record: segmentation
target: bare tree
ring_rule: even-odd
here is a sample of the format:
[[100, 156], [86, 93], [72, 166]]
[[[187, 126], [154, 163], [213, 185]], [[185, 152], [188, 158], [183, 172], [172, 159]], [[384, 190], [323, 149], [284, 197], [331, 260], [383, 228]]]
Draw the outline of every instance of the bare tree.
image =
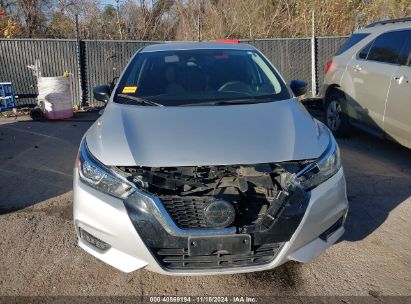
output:
[[145, 0], [115, 0], [115, 5], [101, 5], [100, 0], [0, 0], [0, 4], [7, 16], [0, 17], [0, 31], [4, 33], [7, 26], [14, 29], [11, 36], [24, 37], [74, 37], [74, 15], [79, 13], [82, 38], [99, 39], [176, 40], [207, 40], [219, 38], [240, 38], [305, 37], [310, 35], [311, 21], [311, 10], [316, 12], [316, 31], [318, 35], [348, 35], [355, 27], [386, 17], [400, 17], [411, 15], [411, 2], [407, 0], [309, 0]]

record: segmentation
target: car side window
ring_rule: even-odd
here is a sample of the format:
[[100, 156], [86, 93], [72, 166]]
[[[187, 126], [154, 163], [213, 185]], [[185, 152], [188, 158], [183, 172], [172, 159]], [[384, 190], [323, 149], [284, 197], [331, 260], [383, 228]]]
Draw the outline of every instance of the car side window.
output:
[[371, 42], [365, 47], [361, 50], [358, 56], [361, 59], [366, 59], [370, 50], [371, 47], [374, 41]]
[[410, 29], [410, 34], [407, 42], [404, 47], [400, 56], [399, 62], [401, 65], [405, 65], [411, 67], [411, 31]]
[[377, 37], [374, 41], [369, 44], [363, 49], [359, 52], [359, 58], [374, 61], [393, 64], [400, 64], [400, 56], [405, 43], [410, 34], [410, 30], [401, 30], [399, 31], [387, 32]]

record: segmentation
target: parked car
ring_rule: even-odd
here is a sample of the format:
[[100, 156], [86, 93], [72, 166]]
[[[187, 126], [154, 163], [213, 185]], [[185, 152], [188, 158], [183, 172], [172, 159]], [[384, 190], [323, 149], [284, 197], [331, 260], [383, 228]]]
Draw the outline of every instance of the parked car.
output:
[[405, 146], [411, 148], [411, 48], [411, 17], [406, 18], [376, 22], [354, 33], [327, 64], [326, 74], [321, 93], [324, 99], [325, 107], [325, 121], [336, 136], [348, 136], [352, 126], [358, 127], [374, 134], [392, 139]]
[[94, 88], [95, 99], [108, 103], [102, 115], [86, 133], [81, 143], [74, 173], [74, 221], [80, 247], [101, 260], [127, 273], [143, 267], [149, 270], [165, 274], [179, 275], [237, 273], [270, 269], [290, 260], [308, 262], [334, 243], [343, 233], [348, 206], [344, 175], [337, 144], [326, 126], [312, 118], [295, 96], [305, 94], [307, 83], [303, 81], [292, 81], [289, 86], [264, 56], [252, 46], [245, 44], [221, 43], [170, 43], [147, 46], [139, 50], [125, 69], [111, 93], [109, 85]]

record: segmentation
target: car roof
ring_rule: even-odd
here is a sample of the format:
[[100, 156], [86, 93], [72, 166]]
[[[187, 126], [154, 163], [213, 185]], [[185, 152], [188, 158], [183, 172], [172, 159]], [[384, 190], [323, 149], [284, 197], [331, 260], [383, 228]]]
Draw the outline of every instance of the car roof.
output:
[[411, 28], [411, 22], [408, 21], [406, 22], [389, 23], [383, 24], [379, 24], [377, 23], [373, 26], [369, 27], [365, 27], [354, 32], [357, 33], [375, 33], [377, 34], [392, 30], [409, 29]]
[[140, 51], [141, 53], [150, 52], [166, 51], [183, 50], [201, 50], [205, 49], [226, 50], [238, 50], [249, 51], [256, 50], [254, 46], [244, 43], [228, 43], [206, 42], [170, 42], [166, 43], [156, 44], [146, 46]]

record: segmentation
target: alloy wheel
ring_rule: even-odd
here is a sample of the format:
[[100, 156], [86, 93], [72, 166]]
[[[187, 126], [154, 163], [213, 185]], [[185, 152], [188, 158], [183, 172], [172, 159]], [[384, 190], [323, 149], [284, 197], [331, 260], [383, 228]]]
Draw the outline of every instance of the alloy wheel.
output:
[[332, 100], [327, 108], [326, 119], [327, 117], [327, 125], [329, 126], [332, 131], [336, 131], [340, 127], [342, 120], [342, 110], [341, 105], [338, 101], [334, 100]]

